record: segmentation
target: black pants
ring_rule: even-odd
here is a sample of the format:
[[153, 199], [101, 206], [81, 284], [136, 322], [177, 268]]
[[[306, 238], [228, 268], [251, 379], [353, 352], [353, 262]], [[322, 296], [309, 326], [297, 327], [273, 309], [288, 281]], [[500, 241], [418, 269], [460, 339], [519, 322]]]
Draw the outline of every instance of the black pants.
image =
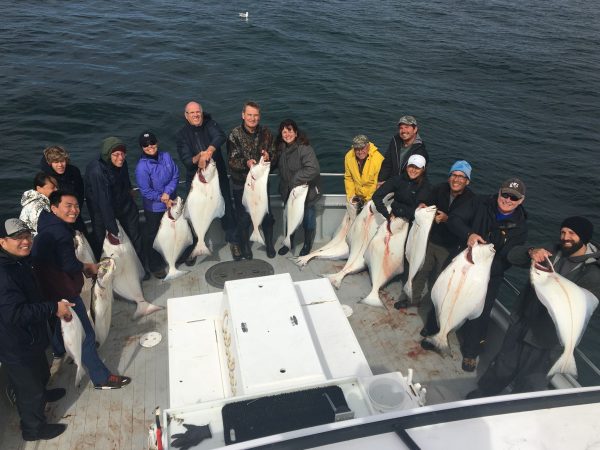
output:
[[523, 321], [509, 326], [504, 339], [501, 349], [477, 383], [479, 388], [486, 396], [500, 394], [509, 384], [513, 383], [513, 393], [528, 392], [547, 389], [548, 384], [547, 373], [560, 354], [559, 350], [537, 348], [523, 341], [523, 337], [529, 328]]
[[24, 436], [36, 437], [38, 432], [42, 426], [46, 424], [46, 418], [44, 414], [45, 402], [45, 389], [50, 376], [49, 366], [48, 361], [44, 352], [40, 350], [39, 354], [34, 355], [27, 363], [15, 364], [10, 364], [2, 363], [4, 369], [5, 369], [16, 395], [16, 404], [20, 417], [21, 429]]
[[[135, 203], [132, 198], [125, 206], [115, 211], [115, 216], [123, 228], [125, 232], [131, 241], [137, 255], [142, 263], [145, 261], [139, 224], [139, 213]], [[107, 229], [102, 219], [100, 211], [96, 210], [90, 202], [89, 208], [92, 225], [92, 230], [96, 241], [99, 248], [93, 249], [97, 259], [102, 254], [102, 246], [106, 235]]]
[[[227, 173], [227, 167], [223, 158], [220, 150], [213, 152], [213, 159], [216, 164], [219, 180], [219, 185], [225, 204], [225, 213], [221, 220], [221, 224], [222, 228], [225, 233], [225, 238], [228, 243], [239, 244], [236, 225], [236, 217], [232, 201], [231, 191], [229, 179]], [[193, 178], [197, 171], [188, 172], [186, 178], [186, 192], [189, 192]]]
[[143, 261], [144, 265], [149, 271], [154, 272], [158, 271], [165, 267], [165, 262], [161, 255], [153, 248], [153, 244], [160, 226], [160, 223], [165, 212], [155, 212], [144, 210], [145, 223], [143, 231], [144, 243], [144, 252], [147, 258], [147, 261]]
[[463, 338], [463, 342], [461, 348], [463, 357], [468, 358], [476, 358], [483, 350], [489, 324], [491, 311], [502, 281], [502, 275], [491, 277], [488, 285], [483, 312], [477, 319], [471, 320], [467, 320], [461, 328]]
[[[235, 205], [235, 209], [237, 213], [237, 234], [241, 239], [248, 236], [250, 226], [252, 221], [250, 216], [243, 205], [242, 201], [243, 193], [243, 186], [240, 187], [234, 186], [233, 191], [233, 196]], [[268, 197], [268, 211], [260, 224], [264, 228], [272, 227], [275, 221], [275, 220], [271, 212], [270, 197]]]

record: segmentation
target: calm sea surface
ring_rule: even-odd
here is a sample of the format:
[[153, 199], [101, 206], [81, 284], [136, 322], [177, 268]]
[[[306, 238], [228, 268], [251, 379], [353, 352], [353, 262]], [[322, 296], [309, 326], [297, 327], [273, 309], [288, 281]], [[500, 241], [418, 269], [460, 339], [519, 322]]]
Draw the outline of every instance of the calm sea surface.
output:
[[[174, 133], [183, 123], [183, 107], [188, 100], [198, 99], [226, 131], [239, 124], [242, 103], [250, 98], [262, 104], [263, 122], [274, 129], [283, 118], [292, 117], [309, 134], [324, 171], [343, 171], [343, 156], [355, 134], [365, 134], [384, 152], [402, 114], [415, 114], [432, 159], [429, 178], [440, 182], [454, 159], [465, 158], [474, 166], [472, 187], [479, 192], [493, 192], [506, 177], [517, 176], [525, 180], [532, 243], [538, 243], [555, 237], [561, 220], [568, 215], [584, 214], [594, 221], [600, 238], [600, 179], [597, 154], [600, 143], [600, 9], [594, 1], [550, 1], [545, 2], [501, 1], [296, 1], [143, 1], [35, 1], [2, 3], [0, 34], [0, 139], [0, 210], [3, 215], [18, 214], [21, 193], [29, 188], [43, 149], [50, 144], [64, 145], [82, 171], [90, 160], [97, 157], [102, 139], [113, 134], [124, 139], [129, 147], [130, 168], [134, 168], [138, 153], [137, 136], [148, 127], [158, 135], [161, 148], [176, 155]], [[341, 182], [328, 186], [328, 191], [342, 192]], [[238, 17], [240, 11], [249, 11], [249, 20]]]

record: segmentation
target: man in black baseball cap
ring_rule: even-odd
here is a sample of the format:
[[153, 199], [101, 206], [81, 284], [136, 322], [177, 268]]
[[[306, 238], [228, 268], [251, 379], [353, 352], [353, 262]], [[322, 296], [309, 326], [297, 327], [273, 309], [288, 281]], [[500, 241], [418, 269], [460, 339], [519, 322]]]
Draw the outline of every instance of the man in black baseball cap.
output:
[[[547, 373], [562, 352], [555, 325], [547, 309], [540, 301], [530, 280], [528, 281], [519, 298], [520, 302], [512, 316], [511, 324], [506, 333], [501, 349], [478, 382], [478, 388], [468, 394], [467, 398], [475, 398], [500, 394], [508, 385], [513, 384], [512, 393], [545, 390], [548, 385]], [[592, 241], [593, 225], [586, 217], [574, 216], [564, 220], [560, 227], [559, 242], [537, 247], [526, 245], [516, 246], [508, 253], [508, 260], [514, 265], [529, 269], [533, 262], [543, 264], [548, 259], [552, 264], [556, 272], [600, 298], [600, 251], [598, 243]]]
[[16, 395], [16, 401], [21, 421], [22, 436], [24, 440], [31, 441], [52, 439], [65, 431], [66, 424], [48, 424], [44, 412], [46, 402], [57, 401], [65, 395], [65, 389], [45, 390], [50, 376], [48, 361], [46, 357], [45, 350], [49, 343], [47, 330], [48, 322], [53, 316], [62, 317], [71, 315], [69, 307], [75, 304], [64, 302], [46, 302], [38, 290], [31, 267], [27, 261], [32, 245], [32, 233], [28, 226], [19, 219], [11, 218], [0, 222], [0, 337], [0, 361], [8, 376], [12, 388]]

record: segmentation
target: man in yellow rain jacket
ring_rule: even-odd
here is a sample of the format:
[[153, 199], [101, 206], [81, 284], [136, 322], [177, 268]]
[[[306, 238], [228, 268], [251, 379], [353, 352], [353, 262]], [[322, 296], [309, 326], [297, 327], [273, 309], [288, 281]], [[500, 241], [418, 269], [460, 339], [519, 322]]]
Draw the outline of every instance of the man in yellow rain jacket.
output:
[[364, 135], [358, 135], [353, 138], [352, 147], [345, 155], [345, 173], [344, 178], [346, 195], [349, 202], [362, 204], [370, 200], [377, 187], [378, 175], [384, 158], [375, 145]]

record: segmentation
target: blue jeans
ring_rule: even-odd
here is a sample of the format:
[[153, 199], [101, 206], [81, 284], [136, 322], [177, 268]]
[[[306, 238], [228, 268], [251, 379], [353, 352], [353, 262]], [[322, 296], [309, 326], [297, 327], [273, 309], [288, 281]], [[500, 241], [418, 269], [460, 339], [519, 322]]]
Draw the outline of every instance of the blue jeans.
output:
[[302, 224], [305, 231], [312, 231], [316, 230], [316, 210], [314, 205], [309, 207], [305, 206], [304, 215]]
[[[76, 305], [72, 308], [80, 319], [85, 333], [85, 337], [82, 346], [82, 362], [88, 372], [90, 378], [94, 384], [102, 384], [106, 382], [111, 373], [101, 360], [96, 349], [95, 333], [86, 311], [82, 298], [78, 296], [67, 300]], [[52, 340], [52, 345], [55, 355], [61, 355], [66, 352], [63, 340], [60, 323], [56, 323], [55, 330]]]

